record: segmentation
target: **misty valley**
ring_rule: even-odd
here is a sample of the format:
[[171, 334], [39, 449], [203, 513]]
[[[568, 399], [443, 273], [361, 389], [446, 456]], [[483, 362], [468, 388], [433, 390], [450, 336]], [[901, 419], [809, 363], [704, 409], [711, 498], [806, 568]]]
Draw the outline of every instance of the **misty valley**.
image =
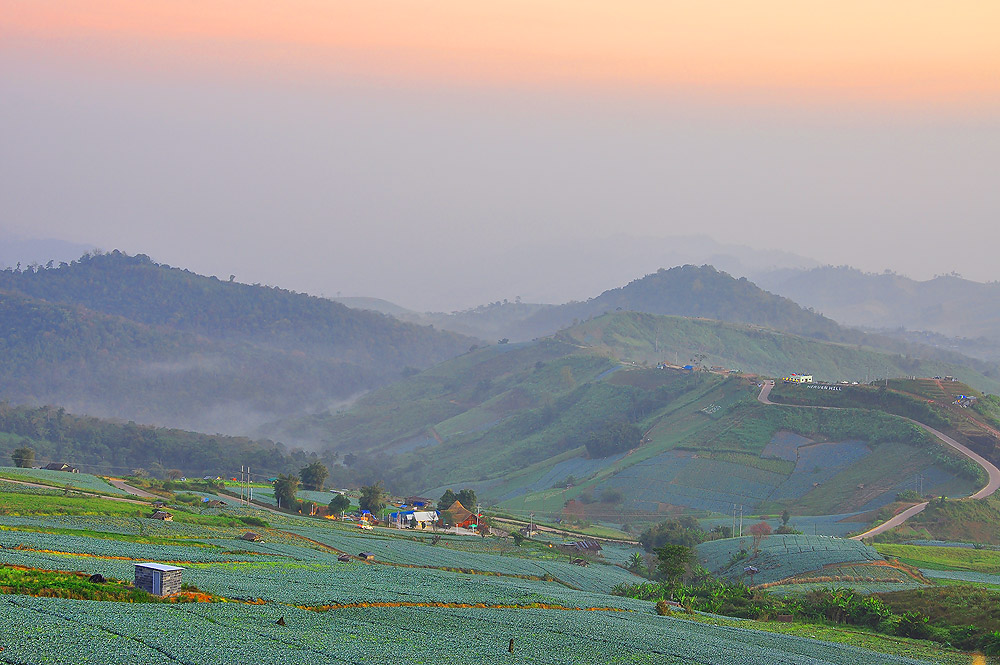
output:
[[[969, 653], [1000, 656], [1000, 626], [990, 611], [1000, 587], [1000, 397], [1000, 367], [989, 354], [963, 354], [959, 345], [932, 343], [945, 334], [991, 336], [988, 311], [970, 302], [961, 326], [926, 337], [844, 325], [709, 265], [665, 268], [581, 301], [552, 306], [505, 300], [450, 314], [418, 313], [375, 299], [332, 299], [211, 277], [115, 251], [91, 252], [69, 263], [0, 270], [0, 453], [0, 587], [4, 625], [39, 626], [3, 643], [5, 662], [29, 662], [38, 648], [60, 663], [72, 653], [100, 659], [100, 639], [83, 637], [64, 653], [47, 643], [54, 631], [124, 635], [133, 659], [230, 662], [232, 645], [249, 628], [257, 650], [285, 663], [323, 655], [388, 662], [472, 652], [487, 662], [559, 648], [573, 662], [619, 655], [767, 660], [773, 653], [828, 662], [963, 662]], [[428, 644], [386, 637], [386, 623], [418, 630], [443, 618], [470, 631], [493, 628], [471, 648], [456, 634]], [[169, 636], [210, 620], [217, 628], [200, 634], [205, 653]], [[752, 624], [749, 641], [723, 629]], [[93, 602], [114, 608], [97, 618], [86, 608]]]

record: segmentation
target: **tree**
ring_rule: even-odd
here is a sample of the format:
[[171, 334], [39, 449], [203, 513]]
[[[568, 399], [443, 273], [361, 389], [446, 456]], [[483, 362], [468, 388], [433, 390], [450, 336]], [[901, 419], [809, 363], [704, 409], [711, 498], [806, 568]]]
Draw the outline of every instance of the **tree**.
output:
[[689, 516], [684, 516], [678, 519], [672, 519], [649, 528], [640, 535], [639, 542], [647, 551], [652, 552], [665, 544], [680, 545], [692, 547], [708, 539], [708, 534], [701, 529], [696, 519]]
[[657, 558], [657, 572], [670, 582], [674, 582], [680, 578], [684, 573], [688, 564], [694, 559], [694, 552], [691, 548], [681, 545], [668, 544], [661, 547], [656, 550]]
[[461, 502], [467, 509], [474, 512], [476, 508], [477, 498], [475, 491], [466, 487], [460, 491], [457, 496], [457, 500]]
[[607, 457], [636, 447], [641, 443], [642, 433], [639, 428], [629, 422], [615, 422], [606, 425], [599, 430], [592, 432], [584, 442], [586, 448], [590, 457], [594, 459]]
[[173, 481], [178, 480], [184, 476], [183, 472], [178, 469], [171, 469], [167, 471], [168, 479]]
[[443, 510], [447, 509], [458, 500], [458, 496], [451, 489], [447, 489], [440, 498], [437, 504], [439, 509]]
[[351, 503], [349, 498], [342, 494], [337, 494], [330, 502], [328, 507], [331, 514], [339, 514], [346, 511], [350, 507]]
[[299, 488], [300, 480], [297, 476], [282, 474], [273, 482], [274, 493], [279, 507], [283, 506], [290, 511], [295, 505], [296, 501], [296, 494]]
[[749, 527], [749, 532], [753, 538], [753, 548], [758, 549], [762, 540], [771, 535], [772, 531], [771, 527], [765, 522], [761, 521]]
[[300, 470], [299, 476], [304, 489], [318, 491], [322, 491], [323, 485], [329, 474], [327, 467], [321, 462], [315, 461]]
[[379, 481], [372, 485], [361, 487], [359, 503], [362, 510], [366, 510], [370, 512], [374, 515], [378, 515], [386, 505], [385, 498], [385, 490], [382, 481]]
[[791, 517], [791, 515], [788, 509], [784, 509], [780, 517], [782, 525], [786, 527]]
[[20, 468], [30, 468], [33, 466], [35, 459], [35, 451], [29, 447], [23, 446], [16, 449], [12, 452], [11, 457], [15, 465]]

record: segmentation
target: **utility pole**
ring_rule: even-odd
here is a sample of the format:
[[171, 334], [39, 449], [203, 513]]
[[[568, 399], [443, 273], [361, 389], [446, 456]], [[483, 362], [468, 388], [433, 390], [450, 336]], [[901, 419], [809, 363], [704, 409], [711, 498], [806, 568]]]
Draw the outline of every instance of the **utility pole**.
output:
[[742, 537], [743, 515], [743, 504], [740, 504], [739, 508], [740, 512], [739, 517], [739, 536]]
[[732, 512], [732, 530], [731, 532], [734, 537], [736, 534], [736, 505], [734, 502]]
[[253, 488], [251, 484], [251, 480], [250, 467], [247, 467], [248, 473], [248, 505], [252, 504], [253, 496]]
[[240, 474], [240, 504], [244, 506], [244, 465], [241, 465]]
[[529, 515], [529, 527], [528, 538], [532, 537], [533, 533], [533, 518], [535, 514], [534, 512], [530, 512]]

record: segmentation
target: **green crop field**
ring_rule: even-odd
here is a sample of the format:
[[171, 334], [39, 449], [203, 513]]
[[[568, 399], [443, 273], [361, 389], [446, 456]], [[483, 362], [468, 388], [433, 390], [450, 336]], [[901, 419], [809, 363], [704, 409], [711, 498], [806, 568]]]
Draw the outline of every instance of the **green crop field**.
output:
[[0, 467], [0, 478], [4, 478], [35, 483], [60, 488], [68, 487], [89, 492], [110, 495], [125, 496], [126, 492], [115, 487], [102, 478], [88, 474], [40, 469], [30, 469], [14, 467]]
[[[621, 567], [595, 561], [585, 568], [571, 563], [572, 557], [535, 540], [518, 547], [506, 539], [431, 534], [383, 529], [365, 533], [340, 523], [230, 506], [185, 514], [187, 521], [163, 522], [136, 515], [136, 505], [108, 500], [25, 494], [19, 495], [32, 504], [30, 514], [0, 514], [0, 572], [0, 629], [0, 661], [8, 663], [243, 663], [249, 644], [255, 658], [284, 663], [346, 662], [351, 663], [440, 662], [458, 656], [485, 663], [674, 662], [734, 662], [913, 663], [901, 654], [923, 656], [927, 662], [952, 662], [956, 652], [828, 630], [823, 634], [839, 644], [757, 630], [755, 624], [657, 616], [652, 603], [610, 594], [614, 587], [640, 580]], [[183, 583], [195, 586], [209, 602], [151, 603], [128, 589], [136, 561], [171, 562], [183, 568]], [[271, 526], [255, 528], [263, 540], [254, 543], [238, 538], [247, 530], [237, 519], [249, 515], [266, 518]], [[337, 561], [339, 553], [374, 552], [375, 563]], [[70, 498], [94, 514], [71, 514]], [[635, 548], [607, 548], [616, 560]], [[98, 573], [109, 580], [102, 584], [87, 583], [87, 576]], [[19, 499], [13, 491], [0, 497], [4, 506]], [[83, 577], [48, 571], [80, 572]]]
[[895, 558], [907, 564], [918, 568], [950, 571], [965, 571], [995, 574], [1000, 574], [1000, 552], [983, 549], [918, 545], [894, 544], [876, 544], [876, 548], [883, 556]]

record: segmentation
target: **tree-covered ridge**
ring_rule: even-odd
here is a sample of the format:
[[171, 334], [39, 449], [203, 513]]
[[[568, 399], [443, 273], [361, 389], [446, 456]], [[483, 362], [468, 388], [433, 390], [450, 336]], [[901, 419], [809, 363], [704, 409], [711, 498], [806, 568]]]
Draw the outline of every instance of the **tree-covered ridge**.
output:
[[0, 366], [0, 396], [16, 404], [58, 404], [75, 412], [211, 431], [250, 432], [256, 423], [323, 406], [377, 385], [384, 375], [373, 372], [370, 368], [339, 360], [243, 342], [214, 340], [192, 333], [136, 323], [127, 319], [66, 305], [59, 305], [10, 293], [0, 293], [0, 347], [4, 359]]
[[196, 333], [216, 339], [246, 339], [310, 353], [321, 353], [355, 361], [372, 361], [384, 366], [406, 364], [423, 367], [453, 356], [467, 349], [473, 340], [451, 333], [405, 323], [370, 310], [354, 310], [331, 300], [272, 287], [220, 280], [154, 262], [146, 255], [131, 256], [117, 251], [106, 254], [89, 254], [74, 262], [56, 267], [0, 271], [0, 290], [13, 291], [54, 303], [78, 305], [94, 311], [121, 316], [140, 323]]
[[283, 445], [266, 440], [258, 441], [243, 437], [213, 436], [180, 430], [114, 422], [87, 416], [77, 416], [55, 407], [27, 408], [0, 402], [0, 465], [9, 464], [14, 450], [27, 446], [35, 452], [35, 464], [54, 461], [70, 464], [85, 472], [109, 475], [124, 475], [139, 467], [164, 478], [167, 470], [176, 469], [190, 476], [230, 474], [246, 463], [257, 473], [268, 475], [295, 470], [316, 457], [300, 450], [288, 451]]
[[353, 310], [326, 300], [272, 288], [231, 283], [156, 264], [144, 256], [131, 257], [117, 252], [85, 256], [79, 261], [57, 267], [0, 271], [0, 350], [5, 356], [0, 368], [0, 398], [29, 405], [58, 404], [76, 412], [200, 430], [248, 434], [260, 423], [321, 409], [397, 379], [405, 369], [425, 367], [467, 351], [474, 339], [401, 322], [377, 313]]

